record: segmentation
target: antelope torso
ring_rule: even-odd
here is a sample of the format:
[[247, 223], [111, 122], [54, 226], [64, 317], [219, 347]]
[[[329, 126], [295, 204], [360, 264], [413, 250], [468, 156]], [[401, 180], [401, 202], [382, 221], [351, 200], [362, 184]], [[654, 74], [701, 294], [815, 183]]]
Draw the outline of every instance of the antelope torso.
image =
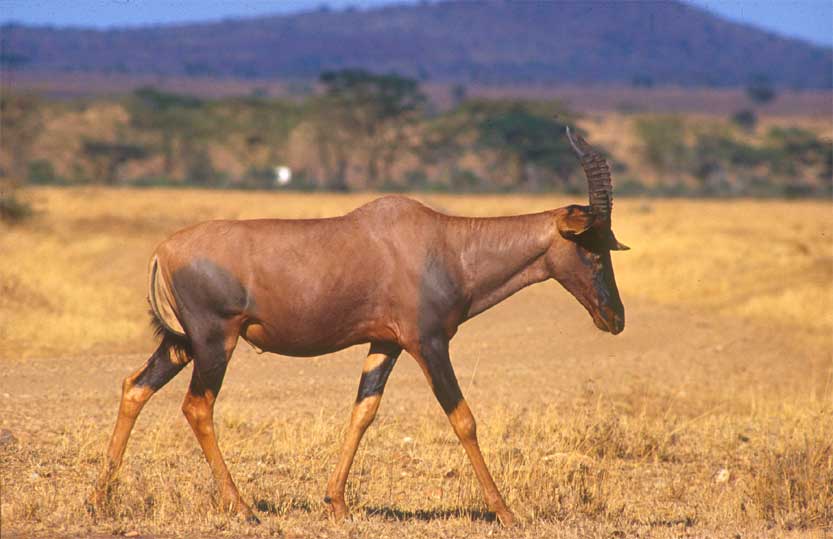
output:
[[173, 292], [173, 309], [187, 330], [188, 319], [205, 314], [242, 318], [240, 335], [259, 349], [288, 355], [305, 356], [320, 355], [360, 343], [374, 341], [399, 342], [418, 337], [419, 328], [411, 321], [418, 320], [421, 296], [430, 295], [436, 305], [431, 316], [455, 329], [460, 320], [446, 320], [452, 312], [462, 316], [467, 298], [459, 277], [459, 262], [436, 247], [445, 245], [444, 216], [404, 197], [384, 197], [342, 217], [328, 219], [220, 221], [202, 223], [178, 232], [155, 249], [162, 275]]

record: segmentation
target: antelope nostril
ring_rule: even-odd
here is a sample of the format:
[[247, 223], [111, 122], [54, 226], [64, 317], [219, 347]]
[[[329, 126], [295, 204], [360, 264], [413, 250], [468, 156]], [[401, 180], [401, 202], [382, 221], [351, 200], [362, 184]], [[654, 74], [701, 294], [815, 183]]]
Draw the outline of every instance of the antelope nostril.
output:
[[617, 334], [621, 332], [624, 328], [625, 324], [624, 314], [614, 313], [613, 318], [613, 324], [612, 333]]
[[614, 308], [606, 307], [602, 309], [604, 323], [607, 330], [614, 335], [620, 333], [623, 329], [625, 324], [624, 313]]

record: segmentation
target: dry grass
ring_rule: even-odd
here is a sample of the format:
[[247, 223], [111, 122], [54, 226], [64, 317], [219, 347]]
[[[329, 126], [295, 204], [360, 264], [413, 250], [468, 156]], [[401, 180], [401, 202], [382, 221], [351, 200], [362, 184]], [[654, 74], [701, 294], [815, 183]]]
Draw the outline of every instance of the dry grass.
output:
[[[507, 532], [489, 521], [468, 463], [415, 364], [404, 359], [393, 373], [380, 416], [362, 444], [347, 490], [355, 521], [338, 527], [327, 521], [321, 499], [355, 391], [364, 350], [356, 348], [328, 357], [302, 360], [256, 355], [244, 345], [238, 350], [218, 405], [220, 443], [244, 496], [255, 504], [264, 524], [252, 529], [217, 512], [211, 477], [178, 407], [189, 377], [182, 374], [154, 398], [140, 418], [115, 493], [105, 513], [92, 520], [83, 508], [115, 416], [120, 379], [141, 364], [152, 344], [144, 303], [145, 263], [153, 245], [171, 231], [192, 221], [221, 217], [337, 215], [373, 197], [177, 191], [83, 190], [35, 190], [30, 197], [41, 214], [30, 224], [0, 231], [0, 358], [0, 427], [11, 429], [18, 441], [1, 446], [3, 536], [118, 535], [131, 531], [162, 536], [409, 537], [581, 537], [822, 536], [833, 531], [833, 403], [831, 392], [831, 335], [833, 331], [833, 213], [829, 203], [640, 201], [618, 200], [614, 218], [617, 235], [634, 250], [614, 256], [620, 288], [628, 310], [629, 328], [616, 339], [598, 332], [578, 304], [554, 284], [532, 287], [464, 326], [451, 352], [461, 384], [478, 418], [482, 446], [497, 481], [523, 525]], [[548, 197], [430, 197], [427, 202], [454, 213], [489, 215], [529, 212], [573, 201]]]

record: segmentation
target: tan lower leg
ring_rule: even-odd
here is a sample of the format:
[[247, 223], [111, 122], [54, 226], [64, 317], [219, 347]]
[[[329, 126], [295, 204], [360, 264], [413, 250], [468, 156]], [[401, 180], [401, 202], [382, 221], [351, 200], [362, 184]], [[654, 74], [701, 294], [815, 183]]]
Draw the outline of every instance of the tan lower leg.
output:
[[[336, 518], [340, 519], [347, 516], [348, 511], [344, 498], [347, 479], [357, 450], [363, 436], [375, 417], [382, 397], [381, 393], [368, 396], [355, 404], [352, 411], [349, 426], [342, 445], [338, 463], [328, 482], [327, 491], [327, 500]], [[363, 373], [367, 373], [379, 367], [388, 357], [384, 354], [371, 354], [366, 358], [363, 368]]]
[[107, 487], [116, 475], [121, 465], [126, 445], [136, 420], [142, 408], [154, 393], [151, 388], [143, 386], [134, 386], [134, 379], [143, 371], [144, 367], [123, 381], [122, 395], [115, 427], [107, 451], [103, 467], [96, 483], [96, 488], [92, 498], [95, 503], [101, 502], [106, 493]]
[[338, 463], [328, 483], [327, 494], [330, 503], [336, 517], [343, 518], [348, 513], [344, 498], [346, 483], [357, 449], [364, 434], [368, 427], [372, 423], [381, 400], [380, 394], [366, 398], [354, 406], [349, 426], [342, 447]]
[[496, 513], [502, 524], [507, 525], [514, 523], [514, 517], [507, 507], [485, 463], [476, 437], [476, 422], [465, 400], [461, 400], [455, 409], [449, 413], [448, 417], [455, 432], [468, 455], [482, 489], [486, 503], [490, 510]]
[[189, 392], [186, 396], [182, 406], [183, 411], [202, 449], [217, 484], [223, 508], [229, 511], [242, 513], [248, 516], [252, 514], [251, 509], [242, 500], [225, 463], [216, 440], [213, 421], [213, 410], [215, 398], [210, 391], [206, 391], [202, 396], [193, 395]]

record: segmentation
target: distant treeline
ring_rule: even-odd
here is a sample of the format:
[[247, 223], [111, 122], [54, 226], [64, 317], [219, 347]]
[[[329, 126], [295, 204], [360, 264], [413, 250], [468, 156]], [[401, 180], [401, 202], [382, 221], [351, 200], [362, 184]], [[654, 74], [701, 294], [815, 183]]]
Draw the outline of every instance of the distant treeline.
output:
[[[462, 86], [455, 95], [455, 106], [439, 112], [422, 93], [417, 81], [396, 75], [379, 75], [358, 69], [322, 73], [317, 92], [302, 99], [283, 100], [257, 95], [208, 101], [146, 87], [119, 98], [66, 102], [25, 95], [2, 96], [3, 143], [0, 152], [0, 174], [18, 184], [186, 185], [223, 188], [334, 190], [434, 190], [467, 192], [536, 191], [583, 192], [584, 179], [562, 133], [565, 122], [591, 130], [592, 120], [579, 118], [558, 101], [468, 99]], [[833, 154], [830, 141], [803, 127], [759, 127], [755, 113], [748, 109], [731, 118], [703, 121], [681, 116], [630, 115], [625, 118], [624, 144], [606, 145], [590, 137], [611, 158], [618, 192], [675, 195], [745, 195], [768, 196], [830, 194]]]

